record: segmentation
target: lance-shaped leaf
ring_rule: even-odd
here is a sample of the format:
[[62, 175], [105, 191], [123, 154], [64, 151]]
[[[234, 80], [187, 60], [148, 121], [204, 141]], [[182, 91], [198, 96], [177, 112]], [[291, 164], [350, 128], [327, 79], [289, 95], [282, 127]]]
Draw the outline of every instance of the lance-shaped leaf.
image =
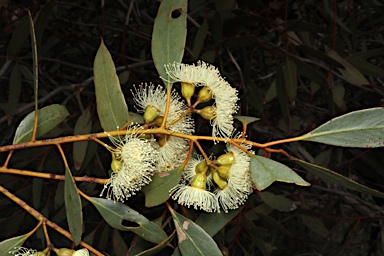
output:
[[223, 255], [219, 248], [212, 238], [198, 225], [189, 219], [170, 209], [175, 225], [178, 237], [178, 245], [180, 250], [183, 255], [192, 255], [196, 256], [199, 255], [204, 256], [208, 255], [213, 256], [221, 256]]
[[294, 208], [293, 202], [289, 199], [285, 197], [280, 195], [276, 195], [270, 192], [266, 191], [264, 192], [259, 192], [258, 194], [260, 197], [264, 202], [264, 203], [272, 208], [282, 212], [287, 212], [293, 210]]
[[150, 256], [155, 255], [153, 256], [160, 255], [162, 254], [158, 253], [163, 250], [168, 244], [175, 234], [176, 233], [176, 229], [168, 238], [159, 244], [153, 247], [140, 252], [141, 253], [133, 254], [131, 255], [142, 256]]
[[95, 58], [94, 63], [94, 80], [96, 96], [97, 110], [102, 128], [106, 131], [116, 130], [118, 126], [121, 127], [128, 121], [128, 108], [121, 89], [120, 84], [112, 58], [108, 50], [102, 41]]
[[67, 167], [65, 173], [64, 194], [65, 204], [67, 219], [69, 227], [69, 230], [76, 245], [80, 243], [81, 239], [83, 223], [82, 212], [82, 208], [81, 201], [75, 182], [70, 171]]
[[154, 63], [157, 70], [161, 77], [167, 79], [167, 75], [165, 71], [164, 65], [175, 62], [181, 62], [183, 56], [186, 39], [186, 35], [187, 29], [186, 30], [187, 8], [187, 0], [163, 0], [160, 5], [154, 23], [152, 38], [152, 54]]
[[[114, 228], [124, 231], [131, 231], [144, 239], [154, 243], [159, 244], [167, 238], [166, 233], [155, 223], [150, 221], [142, 215], [137, 212], [126, 205], [115, 201], [101, 198], [90, 197], [89, 200], [96, 208], [100, 213], [107, 223]], [[122, 222], [125, 220], [131, 222], [137, 223], [139, 227], [128, 227], [123, 225]]]
[[7, 239], [1, 242], [0, 243], [0, 255], [4, 256], [8, 256], [15, 255], [8, 252], [15, 249], [14, 248], [22, 245], [25, 241], [31, 234], [28, 233], [28, 234], [23, 235]]
[[333, 119], [315, 129], [309, 133], [301, 136], [302, 140], [317, 142], [332, 145], [347, 147], [358, 147], [363, 148], [384, 147], [384, 108], [372, 108], [352, 112]]
[[302, 160], [297, 160], [297, 164], [309, 172], [325, 180], [330, 181], [343, 186], [349, 189], [353, 190], [370, 195], [378, 197], [384, 198], [384, 193], [370, 188], [363, 185], [353, 180], [347, 178], [329, 169], [313, 164], [307, 162]]
[[284, 83], [288, 98], [290, 102], [294, 102], [296, 98], [297, 90], [297, 71], [296, 66], [294, 61], [290, 59], [287, 59], [285, 65], [283, 69], [284, 77]]
[[152, 182], [145, 186], [142, 190], [145, 194], [145, 203], [146, 207], [151, 207], [159, 205], [165, 202], [170, 197], [169, 190], [176, 186], [179, 182], [181, 178], [182, 170], [176, 169], [168, 172], [163, 172], [155, 174], [152, 178]]
[[290, 168], [280, 163], [270, 159], [255, 155], [251, 157], [250, 165], [251, 177], [256, 187], [259, 191], [263, 190], [269, 186], [275, 181], [277, 181], [289, 183], [293, 183], [297, 185], [305, 186], [309, 186], [311, 184], [304, 180]]
[[[90, 110], [88, 107], [78, 119], [74, 128], [74, 135], [83, 134], [87, 134], [91, 132], [92, 126], [91, 115]], [[74, 166], [76, 170], [80, 169], [83, 163], [87, 151], [88, 141], [83, 141], [79, 142], [75, 142], [73, 145], [73, 152]]]
[[[40, 137], [48, 132], [54, 128], [68, 116], [69, 114], [67, 110], [64, 106], [58, 104], [54, 104], [45, 107], [39, 110], [39, 115], [37, 129], [36, 138]], [[16, 144], [29, 141], [32, 137], [32, 133], [34, 124], [34, 116], [35, 110], [26, 116], [20, 123], [16, 130], [15, 136], [13, 140], [13, 144]]]
[[219, 213], [209, 213], [203, 212], [196, 221], [197, 226], [198, 225], [205, 230], [207, 234], [208, 234], [212, 237], [218, 232], [230, 221], [243, 209], [243, 207], [237, 208], [239, 209], [228, 211], [230, 212], [226, 213], [222, 211]]

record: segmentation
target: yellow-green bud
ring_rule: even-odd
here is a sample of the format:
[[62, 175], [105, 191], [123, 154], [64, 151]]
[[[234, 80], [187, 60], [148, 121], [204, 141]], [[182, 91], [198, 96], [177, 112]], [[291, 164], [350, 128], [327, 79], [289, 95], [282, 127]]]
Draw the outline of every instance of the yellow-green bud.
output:
[[183, 96], [187, 101], [190, 106], [190, 101], [192, 96], [194, 95], [195, 87], [193, 84], [187, 83], [182, 82], [181, 85], [181, 91]]
[[195, 168], [195, 172], [197, 173], [201, 173], [206, 174], [207, 169], [207, 165], [205, 161], [201, 161], [203, 162], [198, 163]]
[[39, 251], [39, 252], [34, 253], [33, 256], [46, 256], [46, 253], [44, 252]]
[[60, 248], [62, 249], [54, 249], [54, 250], [57, 255], [58, 256], [72, 256], [75, 252], [75, 250], [73, 250], [65, 248]]
[[216, 169], [219, 175], [222, 179], [228, 180], [229, 175], [229, 171], [231, 167], [231, 165], [225, 165], [221, 166], [217, 166], [219, 167], [217, 168]]
[[159, 127], [160, 127], [163, 121], [164, 117], [162, 116], [158, 116], [155, 121], [155, 125]]
[[210, 90], [209, 91], [208, 87], [205, 86], [199, 91], [197, 101], [202, 103], [207, 102], [212, 99], [212, 94]]
[[145, 123], [149, 123], [153, 122], [158, 115], [158, 111], [160, 111], [154, 107], [155, 106], [149, 105], [146, 108], [146, 109], [143, 116]]
[[168, 141], [169, 140], [169, 136], [165, 135], [157, 135], [156, 141], [157, 141], [160, 147], [166, 146], [165, 145]]
[[228, 153], [222, 155], [217, 158], [216, 163], [219, 165], [232, 165], [234, 162], [235, 161], [235, 157], [233, 153], [232, 152], [228, 152]]
[[217, 171], [213, 171], [212, 176], [213, 180], [221, 190], [225, 189], [228, 184], [228, 182], [222, 179], [219, 175]]
[[115, 153], [112, 153], [112, 158], [111, 167], [112, 171], [117, 173], [118, 172], [122, 169], [123, 165], [122, 161], [117, 159]]
[[146, 140], [152, 139], [152, 135], [150, 134], [141, 134], [140, 133], [139, 138], [144, 139], [148, 139]]
[[191, 184], [192, 187], [199, 188], [204, 190], [206, 189], [206, 185], [207, 179], [206, 175], [202, 173], [197, 173], [194, 177], [194, 178]]
[[207, 106], [197, 112], [205, 119], [208, 120], [210, 120], [216, 116], [216, 111], [215, 107], [211, 106]]

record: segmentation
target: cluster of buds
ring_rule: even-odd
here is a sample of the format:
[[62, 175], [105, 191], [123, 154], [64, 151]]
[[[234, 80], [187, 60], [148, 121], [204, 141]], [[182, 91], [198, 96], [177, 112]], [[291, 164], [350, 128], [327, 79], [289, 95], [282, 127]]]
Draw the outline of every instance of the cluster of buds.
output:
[[[183, 165], [190, 152], [190, 141], [182, 136], [171, 136], [175, 133], [190, 135], [194, 133], [194, 121], [191, 115], [195, 113], [210, 121], [212, 128], [212, 135], [214, 142], [219, 137], [227, 141], [234, 134], [233, 115], [238, 111], [237, 100], [237, 90], [229, 85], [221, 76], [218, 70], [213, 66], [200, 61], [196, 65], [174, 63], [165, 66], [168, 78], [167, 82], [175, 83], [181, 82], [181, 93], [184, 99], [175, 91], [170, 92], [169, 106], [167, 106], [167, 92], [161, 85], [147, 84], [141, 84], [132, 90], [133, 98], [138, 112], [143, 114], [145, 125], [132, 125], [127, 128], [131, 131], [122, 137], [115, 137], [109, 136], [115, 148], [111, 149], [112, 154], [111, 177], [106, 183], [102, 192], [107, 191], [107, 198], [123, 202], [151, 181], [151, 176], [155, 173], [170, 171]], [[170, 191], [174, 199], [181, 204], [210, 212], [219, 211], [221, 207], [226, 213], [230, 209], [235, 209], [245, 202], [252, 189], [249, 171], [249, 156], [237, 147], [227, 143], [227, 153], [212, 161], [198, 157], [198, 159], [190, 159], [186, 165], [181, 183]], [[149, 129], [161, 128], [170, 131], [165, 134], [146, 133]], [[205, 103], [203, 108], [198, 108], [200, 103]], [[240, 145], [248, 150], [248, 146]], [[194, 92], [200, 87], [198, 93]]]

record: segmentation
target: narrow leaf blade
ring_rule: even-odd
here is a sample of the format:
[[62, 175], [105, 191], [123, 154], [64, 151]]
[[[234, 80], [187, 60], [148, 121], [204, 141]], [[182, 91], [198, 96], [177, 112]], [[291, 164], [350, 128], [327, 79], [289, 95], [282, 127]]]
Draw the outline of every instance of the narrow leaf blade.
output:
[[155, 66], [160, 76], [166, 79], [167, 75], [165, 71], [164, 65], [170, 63], [177, 62], [181, 62], [183, 56], [186, 39], [186, 34], [187, 0], [163, 0], [160, 5], [154, 23], [152, 38], [152, 54]]
[[171, 213], [175, 224], [178, 237], [178, 243], [180, 251], [184, 255], [199, 255], [204, 256], [208, 255], [213, 256], [221, 256], [223, 255], [217, 245], [211, 237], [198, 225], [189, 219], [178, 213], [172, 210], [171, 209]]
[[[39, 110], [39, 116], [36, 136], [37, 138], [45, 134], [54, 128], [68, 116], [69, 116], [67, 109], [63, 106], [58, 104], [54, 104], [45, 107]], [[35, 110], [26, 116], [20, 123], [16, 131], [14, 139], [12, 144], [16, 144], [29, 141], [32, 137], [33, 126], [34, 122], [34, 116]]]
[[66, 212], [69, 229], [75, 244], [78, 245], [81, 240], [83, 223], [82, 208], [80, 196], [77, 189], [75, 182], [72, 176], [71, 171], [67, 168], [65, 172], [64, 193]]
[[302, 160], [297, 160], [297, 164], [301, 167], [305, 169], [307, 171], [325, 180], [330, 181], [343, 186], [349, 189], [370, 195], [382, 198], [384, 198], [384, 193], [370, 188], [363, 185], [345, 177], [329, 169], [313, 164], [307, 162]]
[[[90, 197], [90, 201], [96, 208], [105, 220], [110, 226], [119, 230], [126, 231], [131, 231], [144, 239], [154, 243], [159, 244], [167, 238], [166, 233], [155, 223], [150, 221], [142, 215], [137, 212], [126, 205], [115, 201], [101, 198]], [[123, 220], [125, 220], [136, 223], [140, 226], [137, 227], [127, 227], [122, 224]]]
[[104, 131], [111, 131], [123, 126], [128, 121], [128, 107], [125, 101], [120, 85], [113, 60], [108, 50], [102, 41], [95, 58], [94, 63], [94, 80], [96, 96], [97, 110], [101, 125]]
[[1, 242], [0, 243], [0, 255], [8, 256], [15, 255], [8, 252], [15, 249], [15, 247], [20, 246], [24, 243], [24, 241], [28, 238], [30, 234], [26, 234], [24, 235], [19, 236], [11, 238], [10, 238]]
[[[88, 107], [78, 119], [74, 128], [74, 135], [83, 134], [87, 134], [91, 132], [92, 126], [91, 115], [90, 110]], [[87, 151], [88, 141], [83, 141], [79, 142], [75, 142], [73, 145], [73, 152], [74, 166], [76, 170], [80, 169], [83, 163]]]
[[159, 205], [166, 201], [170, 197], [169, 190], [176, 186], [179, 182], [181, 178], [182, 172], [181, 170], [176, 169], [174, 170], [155, 174], [152, 178], [152, 182], [145, 186], [142, 190], [145, 194], [145, 203], [146, 207], [151, 207]]
[[293, 183], [297, 185], [304, 186], [308, 186], [311, 184], [304, 180], [290, 168], [280, 163], [270, 159], [255, 155], [254, 154], [251, 158], [250, 164], [251, 176], [254, 183], [256, 187], [259, 191], [263, 190], [269, 186], [275, 181], [277, 181], [289, 183]]
[[356, 147], [365, 148], [384, 147], [384, 108], [372, 108], [352, 112], [333, 119], [320, 126], [314, 130], [302, 136], [302, 140], [317, 142], [331, 145], [347, 147]]

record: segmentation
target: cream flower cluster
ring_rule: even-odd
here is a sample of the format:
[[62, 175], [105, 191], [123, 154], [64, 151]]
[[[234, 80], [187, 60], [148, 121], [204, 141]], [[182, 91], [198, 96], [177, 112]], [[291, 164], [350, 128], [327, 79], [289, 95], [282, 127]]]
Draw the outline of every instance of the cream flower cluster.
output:
[[[217, 168], [202, 168], [207, 165], [201, 156], [196, 159], [190, 159], [184, 170], [182, 183], [170, 190], [173, 199], [182, 205], [189, 207], [193, 205], [195, 209], [200, 209], [209, 212], [220, 212], [221, 207], [226, 213], [230, 209], [238, 209], [247, 199], [249, 194], [253, 193], [253, 186], [250, 175], [249, 167], [250, 157], [240, 149], [230, 144], [227, 144], [227, 153], [221, 156], [216, 160]], [[250, 148], [246, 145], [240, 145], [248, 149]]]
[[231, 136], [234, 130], [233, 123], [233, 115], [237, 112], [238, 108], [237, 104], [238, 98], [236, 89], [230, 86], [228, 82], [223, 79], [217, 68], [200, 60], [196, 65], [191, 65], [179, 63], [173, 63], [164, 66], [171, 83], [179, 82], [196, 86], [202, 86], [207, 87], [212, 96], [215, 100], [215, 104], [213, 107], [213, 113], [210, 119], [212, 127], [212, 135], [214, 138], [219, 137], [227, 138]]
[[[36, 250], [18, 246], [13, 249], [15, 250], [9, 251], [10, 254], [14, 254], [16, 256], [45, 256], [47, 252], [39, 252]], [[78, 250], [77, 251], [65, 248], [60, 248], [62, 249], [54, 249], [54, 250], [58, 256], [66, 255], [77, 256], [89, 256], [89, 252], [86, 248]]]

